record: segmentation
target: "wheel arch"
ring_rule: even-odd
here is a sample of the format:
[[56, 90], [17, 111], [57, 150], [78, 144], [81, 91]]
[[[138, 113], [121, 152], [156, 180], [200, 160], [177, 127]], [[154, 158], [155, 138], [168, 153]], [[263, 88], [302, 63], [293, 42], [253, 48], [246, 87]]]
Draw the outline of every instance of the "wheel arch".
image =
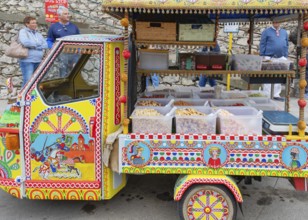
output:
[[217, 185], [222, 185], [224, 186], [231, 192], [235, 199], [238, 203], [242, 203], [243, 202], [243, 198], [241, 193], [237, 185], [233, 179], [227, 176], [221, 175], [210, 175], [212, 176], [206, 175], [182, 175], [177, 179], [176, 184], [174, 190], [174, 200], [176, 201], [180, 201], [182, 197], [189, 188], [194, 185], [200, 184]]

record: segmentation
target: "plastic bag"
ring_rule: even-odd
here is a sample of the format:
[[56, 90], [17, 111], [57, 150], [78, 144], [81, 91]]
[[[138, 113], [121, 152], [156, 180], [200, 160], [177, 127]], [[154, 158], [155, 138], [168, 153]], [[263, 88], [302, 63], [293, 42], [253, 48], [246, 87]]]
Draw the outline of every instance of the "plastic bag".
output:
[[152, 84], [154, 87], [158, 87], [160, 82], [159, 77], [158, 75], [154, 73], [155, 74], [151, 75]]

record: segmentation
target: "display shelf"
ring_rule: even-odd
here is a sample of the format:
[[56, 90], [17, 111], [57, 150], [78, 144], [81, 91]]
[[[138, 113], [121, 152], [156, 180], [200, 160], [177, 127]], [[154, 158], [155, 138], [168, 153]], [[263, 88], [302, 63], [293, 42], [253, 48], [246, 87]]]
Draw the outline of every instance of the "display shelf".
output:
[[137, 73], [142, 74], [149, 74], [153, 73], [165, 75], [169, 74], [188, 75], [195, 75], [199, 74], [210, 75], [225, 75], [230, 74], [233, 76], [242, 75], [240, 76], [259, 77], [263, 77], [274, 78], [279, 77], [277, 78], [284, 77], [291, 77], [291, 78], [295, 77], [295, 71], [279, 71], [275, 70], [261, 71], [244, 71], [224, 70], [153, 70], [137, 69]]
[[141, 46], [158, 45], [164, 45], [182, 47], [198, 46], [202, 47], [211, 46], [216, 46], [216, 42], [199, 42], [181, 41], [159, 41], [141, 40], [136, 40], [135, 42], [137, 46]]

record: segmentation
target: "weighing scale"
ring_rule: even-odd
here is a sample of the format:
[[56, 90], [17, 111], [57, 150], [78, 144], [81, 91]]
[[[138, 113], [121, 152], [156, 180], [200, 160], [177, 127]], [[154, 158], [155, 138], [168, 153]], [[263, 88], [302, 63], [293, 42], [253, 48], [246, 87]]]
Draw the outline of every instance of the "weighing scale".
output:
[[[292, 126], [292, 132], [297, 132], [298, 130], [297, 124], [299, 119], [293, 115], [288, 112], [284, 111], [263, 111], [263, 118], [262, 123], [263, 131], [268, 134], [273, 135], [288, 135], [289, 133], [289, 124], [293, 125]], [[308, 132], [307, 127], [305, 131], [307, 134]]]

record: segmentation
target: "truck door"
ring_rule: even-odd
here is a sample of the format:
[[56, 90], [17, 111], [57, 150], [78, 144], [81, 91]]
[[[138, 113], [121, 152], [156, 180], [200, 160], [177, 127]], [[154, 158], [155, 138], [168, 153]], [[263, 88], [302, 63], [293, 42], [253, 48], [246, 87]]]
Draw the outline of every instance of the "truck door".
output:
[[30, 82], [31, 86], [26, 93], [24, 113], [23, 142], [25, 155], [26, 195], [28, 199], [54, 199], [77, 200], [101, 200], [101, 182], [102, 178], [101, 151], [102, 110], [103, 102], [102, 96], [103, 92], [103, 58], [104, 44], [92, 43], [61, 42], [57, 47], [45, 66], [41, 66], [39, 76]]

